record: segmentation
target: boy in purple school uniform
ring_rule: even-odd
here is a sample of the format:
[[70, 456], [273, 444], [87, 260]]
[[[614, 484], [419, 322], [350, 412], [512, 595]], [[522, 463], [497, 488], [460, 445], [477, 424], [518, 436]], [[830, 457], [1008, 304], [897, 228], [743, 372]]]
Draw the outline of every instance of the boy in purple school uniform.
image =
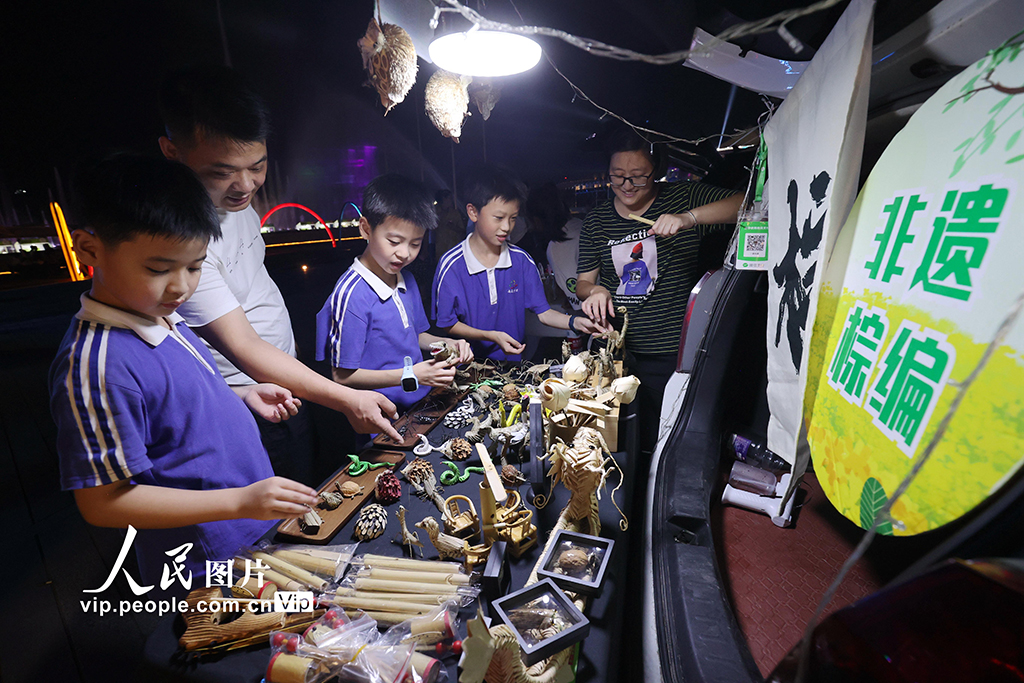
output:
[[604, 328], [584, 316], [568, 315], [551, 309], [547, 302], [536, 264], [525, 251], [506, 242], [526, 196], [526, 188], [507, 168], [489, 166], [472, 175], [466, 194], [468, 215], [475, 223], [474, 231], [461, 243], [447, 252], [438, 262], [432, 291], [433, 311], [437, 325], [455, 336], [470, 340], [475, 355], [499, 360], [518, 361], [525, 346], [520, 340], [525, 337], [525, 310], [532, 310], [542, 323], [551, 327], [587, 334], [605, 332]]
[[174, 311], [195, 291], [209, 240], [221, 237], [217, 214], [208, 194], [194, 174], [181, 163], [120, 155], [101, 162], [82, 178], [79, 189], [85, 226], [71, 234], [79, 261], [95, 269], [92, 285], [66, 335], [50, 371], [51, 410], [57, 425], [62, 488], [73, 491], [84, 520], [98, 526], [140, 528], [135, 544], [142, 584], [157, 585], [170, 551], [186, 552], [183, 575], [202, 585], [207, 560], [227, 560], [240, 547], [251, 544], [271, 527], [267, 520], [299, 515], [318, 500], [312, 488], [274, 475], [250, 409], [275, 422], [296, 413], [297, 402], [286, 389], [268, 383], [231, 390], [220, 375], [212, 355]]
[[[457, 364], [472, 361], [474, 355], [465, 341], [438, 337], [428, 333], [429, 326], [415, 280], [404, 268], [416, 259], [427, 231], [437, 227], [432, 194], [425, 187], [402, 176], [390, 174], [377, 177], [364, 190], [362, 214], [359, 223], [360, 234], [368, 242], [365, 251], [339, 279], [333, 292], [317, 316], [316, 360], [330, 359], [335, 381], [353, 388], [378, 390], [403, 411], [429, 392], [430, 387], [447, 387], [453, 381]], [[423, 352], [438, 341], [446, 341], [455, 349], [457, 357], [448, 361], [423, 360]], [[409, 372], [416, 378], [417, 389], [402, 388], [409, 383]], [[406, 369], [407, 357], [411, 366]]]

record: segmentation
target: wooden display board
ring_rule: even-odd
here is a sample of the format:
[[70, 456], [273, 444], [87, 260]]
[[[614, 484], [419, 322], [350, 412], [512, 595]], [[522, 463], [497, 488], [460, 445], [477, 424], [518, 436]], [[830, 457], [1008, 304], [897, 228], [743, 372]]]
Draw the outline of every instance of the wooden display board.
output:
[[393, 424], [403, 437], [403, 441], [397, 443], [385, 434], [379, 434], [373, 441], [374, 446], [385, 448], [412, 449], [419, 441], [419, 436], [429, 433], [468, 393], [445, 388], [436, 388], [414, 405]]
[[302, 542], [316, 544], [326, 544], [366, 503], [375, 498], [375, 483], [377, 475], [386, 469], [393, 470], [405, 462], [407, 453], [401, 451], [369, 449], [360, 454], [361, 460], [371, 463], [387, 463], [388, 467], [372, 468], [358, 476], [348, 475], [348, 467], [343, 468], [338, 474], [327, 481], [317, 492], [336, 491], [335, 483], [340, 485], [350, 481], [364, 487], [363, 491], [353, 498], [346, 498], [338, 508], [330, 511], [317, 506], [316, 511], [324, 521], [315, 535], [302, 532], [297, 518], [287, 519], [278, 526], [277, 532]]

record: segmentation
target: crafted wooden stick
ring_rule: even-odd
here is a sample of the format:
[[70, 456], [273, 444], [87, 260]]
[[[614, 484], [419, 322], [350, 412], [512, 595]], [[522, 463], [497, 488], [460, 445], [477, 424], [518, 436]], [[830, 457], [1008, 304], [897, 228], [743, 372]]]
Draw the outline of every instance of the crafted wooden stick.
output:
[[338, 560], [325, 557], [320, 557], [305, 553], [289, 550], [278, 550], [273, 552], [273, 556], [289, 563], [297, 567], [313, 572], [330, 576], [335, 576], [335, 572], [338, 565]]
[[368, 597], [376, 599], [405, 601], [420, 604], [430, 605], [435, 607], [447, 600], [451, 599], [451, 596], [431, 594], [399, 593], [371, 591], [356, 591], [353, 589], [344, 589], [340, 588], [336, 591], [336, 595], [344, 597]]
[[354, 618], [358, 618], [361, 612], [378, 622], [378, 625], [391, 626], [401, 623], [408, 620], [421, 617], [423, 615], [416, 613], [395, 613], [344, 609], [346, 615]]
[[474, 445], [480, 458], [485, 471], [485, 477], [492, 492], [494, 498], [497, 503], [502, 503], [508, 498], [502, 481], [492, 462], [485, 446], [481, 442]]
[[376, 579], [405, 581], [421, 583], [441, 583], [455, 585], [468, 585], [470, 581], [469, 575], [460, 573], [444, 574], [437, 572], [412, 571], [376, 568], [371, 568], [360, 571], [357, 576], [367, 578]]
[[366, 554], [363, 558], [363, 564], [367, 567], [398, 568], [408, 568], [423, 571], [450, 573], [458, 573], [462, 571], [462, 565], [458, 563], [423, 560]]
[[655, 224], [655, 221], [642, 217], [632, 213], [628, 214], [628, 218], [632, 219], [647, 225], [652, 226]]
[[412, 584], [402, 581], [390, 581], [374, 579], [356, 578], [353, 586], [358, 590], [374, 590], [404, 593], [414, 593], [424, 595], [432, 594], [443, 595], [457, 595], [458, 586], [443, 584]]
[[264, 552], [252, 552], [253, 558], [260, 560], [266, 565], [277, 571], [318, 590], [323, 590], [327, 584], [326, 580], [288, 562]]
[[[261, 573], [265, 582], [270, 581], [277, 585], [278, 590], [301, 591], [306, 590], [308, 587], [301, 583], [272, 569], [263, 569], [258, 573]], [[235, 558], [234, 563], [235, 568], [241, 572], [245, 572], [245, 562], [240, 558]], [[250, 568], [250, 577], [256, 573]]]
[[334, 604], [347, 609], [370, 610], [388, 612], [398, 612], [424, 614], [436, 609], [437, 605], [431, 605], [387, 599], [375, 599], [367, 597], [336, 596], [331, 600]]

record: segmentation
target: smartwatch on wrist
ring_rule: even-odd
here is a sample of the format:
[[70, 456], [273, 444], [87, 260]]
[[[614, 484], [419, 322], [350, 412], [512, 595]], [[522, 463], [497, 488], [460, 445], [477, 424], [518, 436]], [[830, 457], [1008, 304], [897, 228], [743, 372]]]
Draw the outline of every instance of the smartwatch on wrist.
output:
[[402, 389], [406, 392], [415, 392], [419, 387], [419, 382], [414, 372], [412, 358], [407, 355], [404, 359], [404, 365], [401, 380]]

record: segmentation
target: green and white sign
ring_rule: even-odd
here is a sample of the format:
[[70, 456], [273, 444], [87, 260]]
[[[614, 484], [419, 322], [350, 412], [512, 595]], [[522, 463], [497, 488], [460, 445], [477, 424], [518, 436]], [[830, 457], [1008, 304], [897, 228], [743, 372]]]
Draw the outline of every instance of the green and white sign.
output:
[[[823, 283], [810, 362], [819, 379], [804, 405], [810, 408], [808, 435], [819, 480], [832, 503], [850, 519], [866, 527], [909, 470], [913, 460], [931, 438], [966, 378], [978, 367], [984, 353], [1024, 290], [1024, 168], [1024, 56], [1020, 56], [1023, 38], [998, 49], [950, 81], [916, 112], [877, 163], [859, 196], [839, 238]], [[892, 510], [893, 524], [882, 533], [914, 534], [933, 529], [964, 515], [1001, 487], [1020, 467], [1024, 453], [1024, 321], [1018, 321], [970, 386], [929, 462]]]

